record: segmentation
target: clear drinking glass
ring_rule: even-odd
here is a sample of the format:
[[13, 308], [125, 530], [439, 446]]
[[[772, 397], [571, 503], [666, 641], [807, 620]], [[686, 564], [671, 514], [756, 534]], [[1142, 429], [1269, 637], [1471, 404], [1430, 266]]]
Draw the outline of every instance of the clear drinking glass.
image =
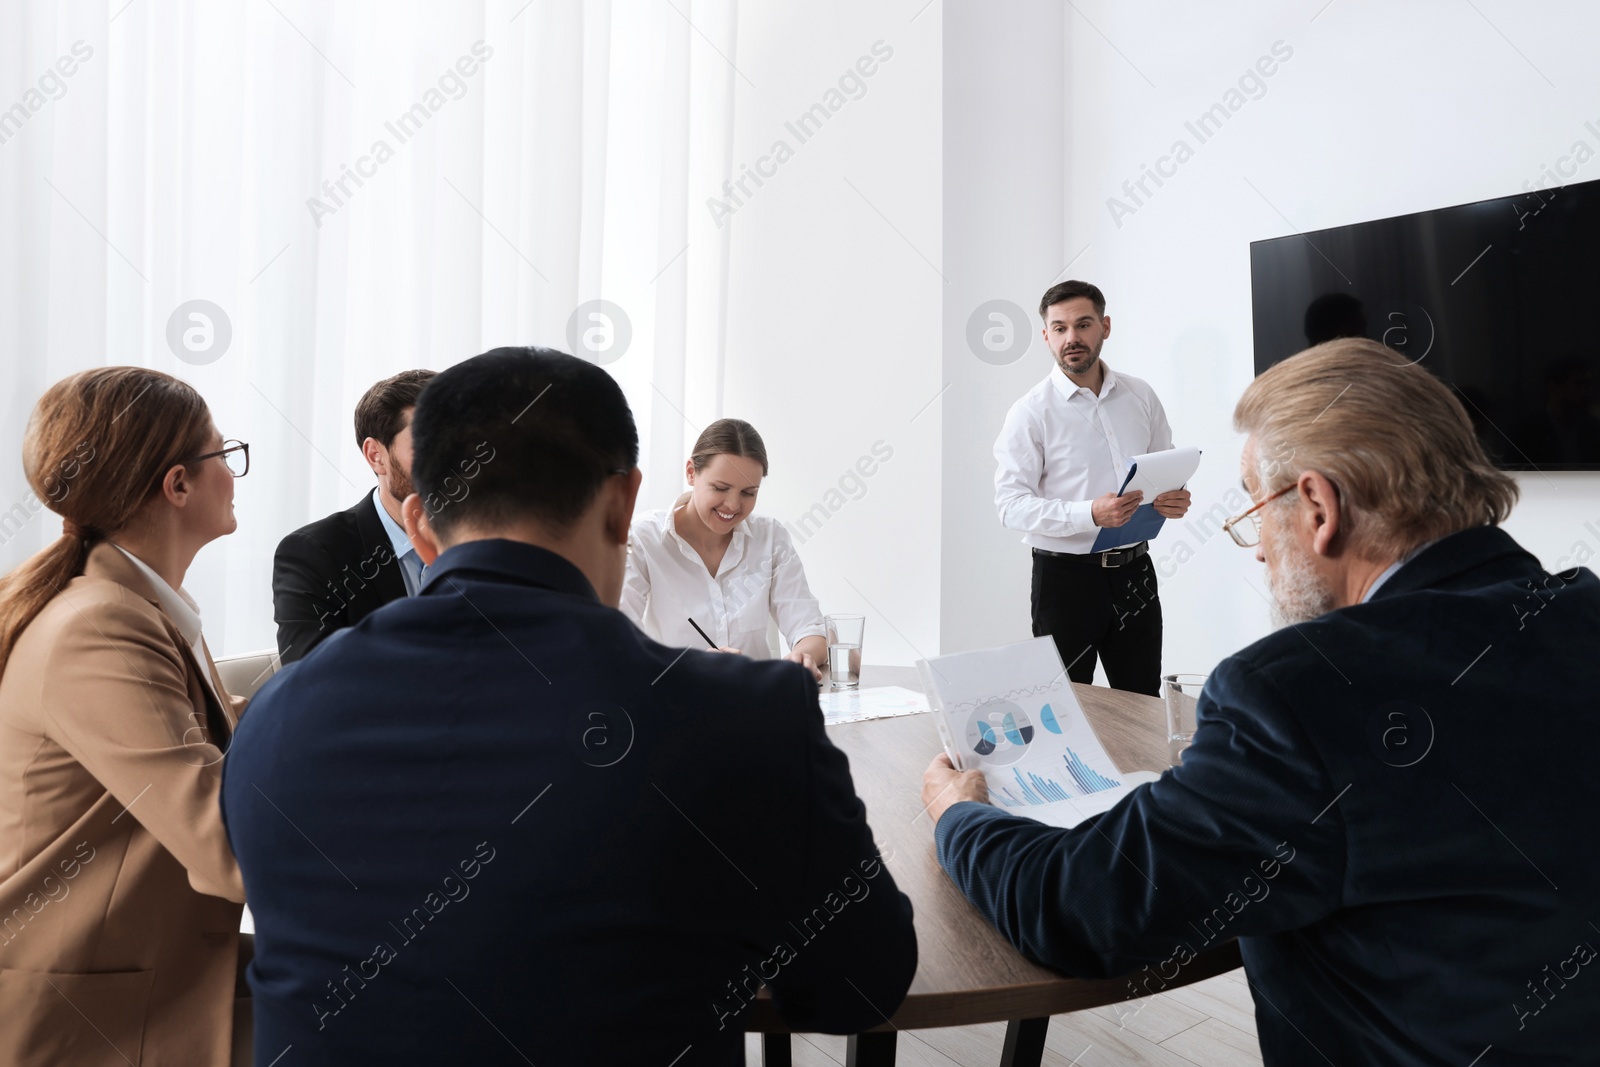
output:
[[1191, 742], [1196, 729], [1197, 702], [1206, 680], [1206, 675], [1190, 674], [1168, 674], [1163, 677], [1161, 690], [1165, 709], [1169, 747], [1169, 763], [1174, 766], [1181, 763], [1183, 752]]
[[857, 614], [832, 614], [825, 617], [829, 657], [830, 685], [832, 689], [854, 689], [859, 687], [862, 642], [864, 631], [864, 616]]

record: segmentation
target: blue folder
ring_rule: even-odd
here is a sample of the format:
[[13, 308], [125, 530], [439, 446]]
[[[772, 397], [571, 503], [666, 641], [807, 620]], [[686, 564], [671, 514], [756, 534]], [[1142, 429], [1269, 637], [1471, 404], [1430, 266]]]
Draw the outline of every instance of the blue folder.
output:
[[[1152, 503], [1144, 503], [1138, 507], [1129, 521], [1120, 527], [1110, 528], [1101, 528], [1091, 551], [1096, 553], [1137, 544], [1155, 538], [1162, 528], [1165, 520], [1154, 508]], [[1119, 496], [1125, 492], [1137, 469], [1137, 464], [1130, 464], [1127, 476], [1118, 491]]]

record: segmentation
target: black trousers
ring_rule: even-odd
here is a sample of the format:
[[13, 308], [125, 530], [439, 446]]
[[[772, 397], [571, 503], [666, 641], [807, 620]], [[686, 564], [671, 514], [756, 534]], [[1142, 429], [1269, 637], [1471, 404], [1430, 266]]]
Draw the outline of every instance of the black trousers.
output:
[[1163, 625], [1154, 565], [1148, 554], [1118, 568], [1101, 567], [1097, 556], [1042, 556], [1034, 553], [1031, 594], [1033, 636], [1052, 636], [1072, 682], [1093, 683], [1097, 655], [1112, 688], [1158, 696]]

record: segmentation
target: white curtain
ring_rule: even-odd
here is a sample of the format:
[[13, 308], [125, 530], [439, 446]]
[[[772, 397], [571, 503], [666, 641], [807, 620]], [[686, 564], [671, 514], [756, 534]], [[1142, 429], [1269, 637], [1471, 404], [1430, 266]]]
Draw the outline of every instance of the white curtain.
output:
[[[444, 367], [500, 344], [543, 344], [573, 351], [568, 326], [578, 312], [579, 353], [603, 364], [622, 383], [640, 425], [645, 507], [666, 504], [679, 489], [683, 459], [699, 425], [720, 413], [727, 239], [704, 207], [704, 190], [719, 187], [730, 170], [737, 0], [543, 0], [329, 3], [312, 0], [110, 0], [104, 5], [9, 1], [0, 14], [0, 119], [0, 571], [15, 565], [59, 534], [59, 522], [31, 498], [17, 457], [28, 411], [46, 386], [72, 371], [110, 363], [151, 366], [186, 378], [206, 397], [222, 435], [251, 443], [252, 471], [238, 486], [239, 532], [202, 550], [185, 583], [202, 605], [209, 642], [223, 655], [272, 645], [270, 574], [274, 546], [289, 530], [353, 503], [375, 484], [354, 442], [352, 408], [369, 384], [406, 367]], [[195, 299], [221, 309], [177, 324], [190, 346], [169, 344], [169, 319]], [[224, 316], [232, 338], [218, 357]]]

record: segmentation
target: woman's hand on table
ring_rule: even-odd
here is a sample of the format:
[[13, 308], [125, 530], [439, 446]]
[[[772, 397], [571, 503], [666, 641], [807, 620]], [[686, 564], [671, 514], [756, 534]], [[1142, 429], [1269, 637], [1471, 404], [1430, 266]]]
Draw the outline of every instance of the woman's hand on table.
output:
[[799, 663], [811, 672], [815, 681], [822, 682], [822, 672], [811, 654], [796, 650], [788, 653], [784, 658], [789, 661]]
[[947, 753], [940, 752], [925, 770], [921, 796], [925, 808], [935, 826], [945, 810], [957, 803], [969, 801], [981, 803], [989, 803], [987, 785], [982, 770], [958, 771], [954, 767]]
[[827, 658], [826, 638], [821, 635], [811, 635], [794, 642], [790, 651], [784, 658], [801, 664], [811, 671], [815, 680], [820, 684], [824, 678], [819, 665]]

